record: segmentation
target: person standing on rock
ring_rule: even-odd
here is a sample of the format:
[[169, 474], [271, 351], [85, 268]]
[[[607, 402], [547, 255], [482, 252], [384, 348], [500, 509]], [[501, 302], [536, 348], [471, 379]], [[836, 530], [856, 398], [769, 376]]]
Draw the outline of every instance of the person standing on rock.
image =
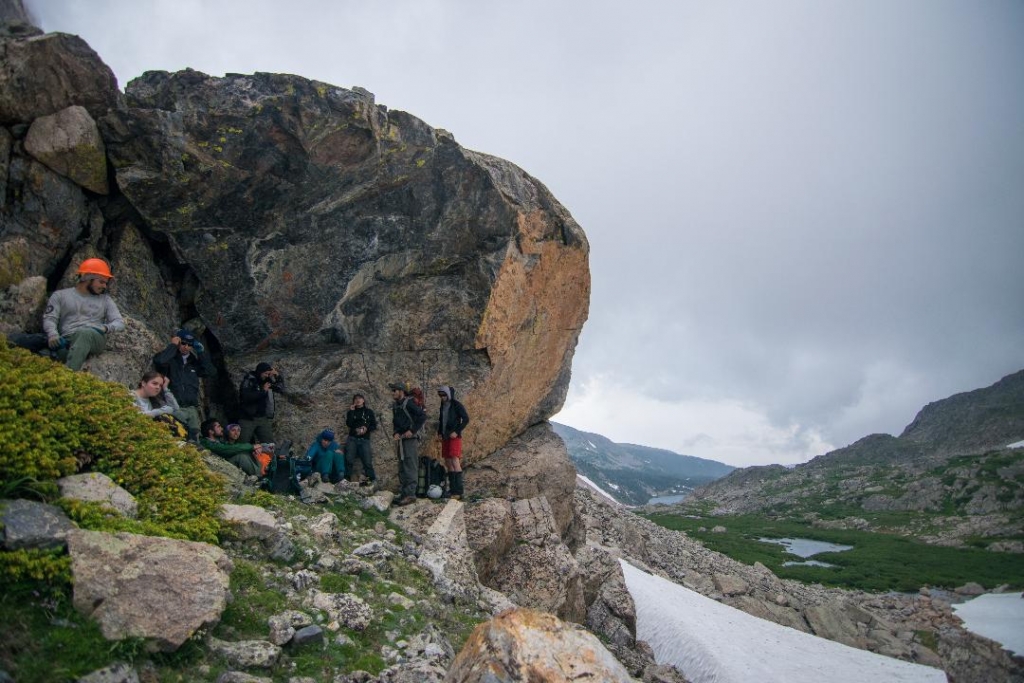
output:
[[377, 421], [374, 411], [365, 405], [365, 397], [361, 394], [355, 394], [350, 408], [346, 414], [346, 425], [349, 431], [348, 438], [345, 445], [345, 463], [344, 470], [346, 479], [351, 481], [356, 457], [360, 459], [365, 479], [360, 485], [367, 486], [375, 485], [376, 475], [374, 470], [370, 436], [377, 428]]
[[397, 504], [401, 506], [407, 505], [415, 502], [418, 466], [419, 433], [426, 421], [426, 412], [415, 403], [409, 394], [410, 388], [406, 382], [389, 383], [393, 398], [393, 439], [399, 460], [399, 478], [401, 489], [401, 497]]
[[216, 373], [202, 345], [188, 329], [179, 329], [170, 339], [168, 346], [162, 351], [154, 355], [152, 361], [155, 368], [171, 380], [171, 391], [177, 400], [179, 407], [173, 416], [187, 425], [191, 434], [198, 435], [201, 422], [200, 408], [200, 378], [211, 377]]
[[218, 420], [211, 418], [202, 423], [199, 441], [200, 446], [229, 461], [248, 475], [260, 476], [261, 468], [256, 457], [262, 452], [259, 444], [242, 443], [238, 444], [229, 444], [224, 441], [224, 429]]
[[242, 431], [240, 440], [245, 443], [251, 443], [254, 437], [258, 443], [274, 443], [272, 423], [275, 413], [275, 394], [285, 392], [284, 381], [280, 374], [270, 363], [260, 362], [253, 371], [246, 373], [240, 384], [239, 391], [240, 408], [243, 416], [240, 420]]
[[58, 290], [50, 296], [43, 315], [43, 334], [12, 334], [10, 340], [12, 344], [37, 352], [49, 349], [50, 353], [73, 370], [80, 370], [89, 356], [100, 354], [106, 349], [107, 333], [123, 330], [125, 325], [117, 306], [106, 292], [109, 283], [113, 276], [106, 261], [98, 258], [88, 258], [83, 261], [77, 271], [78, 281], [74, 287]]
[[448, 474], [450, 497], [457, 500], [461, 499], [464, 493], [463, 471], [461, 466], [462, 450], [462, 432], [469, 423], [469, 416], [463, 404], [454, 398], [454, 388], [449, 386], [440, 386], [437, 391], [441, 402], [438, 426], [438, 433], [441, 439], [441, 451]]

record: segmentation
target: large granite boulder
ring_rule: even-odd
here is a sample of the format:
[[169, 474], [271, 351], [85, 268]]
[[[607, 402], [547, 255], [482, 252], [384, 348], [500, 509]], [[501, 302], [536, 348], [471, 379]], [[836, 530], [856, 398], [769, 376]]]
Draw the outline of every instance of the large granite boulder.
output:
[[73, 105], [50, 115], [38, 117], [32, 122], [25, 139], [25, 150], [35, 158], [57, 172], [69, 178], [81, 186], [95, 193], [106, 195], [109, 191], [105, 151], [103, 142], [95, 122], [84, 107]]
[[222, 348], [233, 385], [262, 359], [276, 362], [290, 388], [278, 405], [277, 430], [281, 436], [305, 443], [322, 424], [337, 425], [340, 411], [354, 391], [362, 392], [385, 421], [375, 443], [378, 453], [389, 452], [390, 381], [403, 380], [431, 389], [442, 383], [456, 386], [474, 421], [464, 437], [467, 464], [492, 452], [531, 425], [555, 413], [564, 400], [572, 354], [589, 305], [588, 246], [583, 231], [541, 183], [506, 161], [463, 149], [444, 131], [436, 130], [410, 115], [377, 106], [371, 93], [279, 74], [231, 75], [219, 79], [188, 70], [174, 74], [153, 71], [131, 82], [126, 91], [127, 108], [99, 121], [120, 190], [149, 227], [193, 273], [197, 282], [189, 301]]
[[563, 623], [552, 615], [527, 609], [517, 609], [498, 616], [476, 628], [455, 660], [445, 679], [449, 683], [509, 683], [527, 681], [542, 681], [553, 683], [585, 680], [628, 683], [634, 681], [628, 672], [601, 643], [596, 637], [579, 627]]
[[29, 123], [37, 117], [49, 115], [73, 105], [84, 106], [95, 120], [109, 109], [117, 106], [119, 95], [115, 75], [85, 41], [78, 36], [60, 33], [52, 33], [18, 39], [11, 39], [0, 42], [0, 125]]
[[208, 544], [123, 533], [111, 534], [73, 529], [67, 537], [74, 581], [73, 604], [79, 612], [96, 620], [104, 636], [112, 641], [132, 637], [148, 638], [158, 649], [174, 652], [199, 629], [217, 623], [227, 603], [231, 561], [221, 548]]

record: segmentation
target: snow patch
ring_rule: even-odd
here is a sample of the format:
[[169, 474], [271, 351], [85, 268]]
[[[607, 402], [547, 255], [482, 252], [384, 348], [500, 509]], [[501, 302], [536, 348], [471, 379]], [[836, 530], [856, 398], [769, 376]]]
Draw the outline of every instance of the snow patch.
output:
[[1007, 445], [1005, 448], [1024, 448], [1024, 440], [1016, 442]]
[[626, 507], [611, 495], [605, 491], [598, 485], [587, 477], [581, 474], [577, 473], [577, 482], [578, 484], [582, 483], [585, 487], [604, 497], [614, 505], [621, 507]]
[[894, 659], [814, 636], [758, 618], [710, 599], [661, 577], [653, 576], [620, 559], [626, 585], [636, 605], [637, 637], [651, 644], [658, 663], [675, 665], [691, 683], [821, 683], [862, 683], [866, 681], [885, 681], [889, 683], [946, 683], [947, 677], [941, 670]]
[[1024, 593], [984, 594], [967, 602], [953, 605], [953, 609], [957, 616], [962, 619], [967, 630], [995, 641], [1015, 655], [1024, 656], [1024, 598]]

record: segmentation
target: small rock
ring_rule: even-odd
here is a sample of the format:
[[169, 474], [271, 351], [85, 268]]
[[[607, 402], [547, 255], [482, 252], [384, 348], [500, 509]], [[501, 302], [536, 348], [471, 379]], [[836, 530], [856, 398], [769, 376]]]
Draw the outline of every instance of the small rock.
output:
[[712, 533], [726, 533], [728, 529], [724, 526], [720, 525], [715, 525], [711, 530]]
[[394, 592], [392, 592], [387, 597], [388, 603], [394, 606], [400, 606], [407, 610], [412, 609], [415, 605], [414, 601], [404, 596]]
[[78, 679], [78, 683], [139, 683], [139, 678], [137, 673], [133, 667], [127, 663], [116, 663], [90, 673]]
[[133, 496], [117, 484], [106, 475], [98, 472], [90, 472], [61, 478], [56, 481], [62, 497], [70, 499], [104, 504], [116, 511], [123, 516], [133, 519], [137, 517], [137, 503]]
[[0, 513], [0, 537], [3, 541], [3, 547], [8, 550], [15, 550], [25, 548], [56, 548], [66, 545], [66, 534], [76, 527], [62, 510], [55, 506], [34, 501], [17, 499], [6, 501]]
[[954, 589], [954, 592], [963, 596], [975, 596], [985, 594], [985, 588], [976, 582], [969, 582]]
[[312, 643], [322, 643], [324, 639], [324, 632], [319, 626], [311, 625], [298, 630], [293, 637], [291, 642], [293, 646], [300, 646]]
[[208, 642], [210, 651], [225, 658], [231, 665], [243, 668], [271, 668], [276, 664], [281, 654], [281, 648], [267, 641], [255, 640], [232, 642], [224, 641], [211, 637]]
[[254, 676], [246, 673], [234, 671], [223, 672], [216, 680], [216, 683], [273, 683], [271, 678], [260, 677]]

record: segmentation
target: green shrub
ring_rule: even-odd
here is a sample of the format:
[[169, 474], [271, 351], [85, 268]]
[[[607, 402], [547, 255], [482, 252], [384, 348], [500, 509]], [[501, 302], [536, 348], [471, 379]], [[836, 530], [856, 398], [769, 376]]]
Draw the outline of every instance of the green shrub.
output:
[[74, 372], [51, 361], [0, 343], [0, 490], [10, 490], [18, 481], [32, 481], [34, 490], [54, 498], [56, 494], [55, 479], [76, 472], [78, 458], [93, 457], [92, 468], [107, 475], [135, 497], [139, 507], [138, 522], [99, 513], [94, 506], [66, 504], [67, 511], [86, 529], [143, 531], [150, 534], [216, 543], [219, 526], [216, 513], [224, 497], [224, 482], [206, 468], [198, 451], [190, 445], [180, 446], [162, 426], [138, 412], [124, 386], [99, 380], [86, 372]]

